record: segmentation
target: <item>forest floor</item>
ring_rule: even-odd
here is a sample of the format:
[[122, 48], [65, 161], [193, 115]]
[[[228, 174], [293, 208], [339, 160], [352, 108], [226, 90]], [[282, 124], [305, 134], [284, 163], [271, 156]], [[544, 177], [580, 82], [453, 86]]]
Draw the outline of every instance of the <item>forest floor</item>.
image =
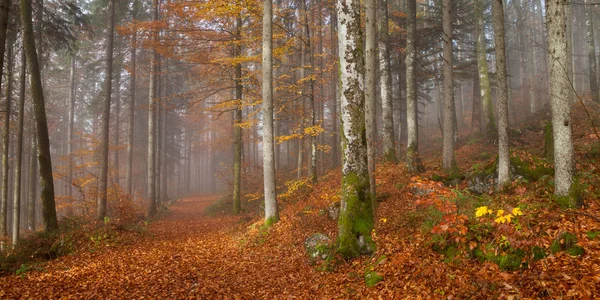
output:
[[[66, 298], [110, 299], [137, 298], [263, 299], [267, 298], [416, 299], [562, 298], [593, 299], [600, 296], [600, 145], [583, 110], [579, 106], [574, 110], [575, 146], [581, 191], [585, 208], [561, 208], [554, 196], [551, 167], [544, 159], [544, 115], [512, 131], [512, 148], [523, 177], [515, 180], [511, 186], [499, 193], [474, 193], [468, 189], [469, 178], [486, 172], [495, 160], [496, 147], [475, 139], [464, 139], [456, 153], [457, 162], [467, 180], [454, 180], [441, 175], [438, 156], [428, 155], [423, 159], [427, 171], [419, 176], [410, 176], [403, 165], [380, 164], [377, 172], [378, 202], [373, 235], [378, 247], [373, 255], [346, 262], [331, 251], [327, 260], [310, 261], [303, 242], [314, 233], [322, 233], [335, 240], [338, 222], [328, 216], [328, 210], [339, 200], [340, 170], [328, 171], [315, 186], [301, 180], [288, 182], [286, 192], [280, 194], [281, 221], [270, 227], [264, 226], [259, 195], [247, 195], [243, 215], [233, 216], [220, 211], [231, 207], [227, 197], [207, 196], [191, 197], [176, 201], [151, 222], [131, 229], [105, 225], [106, 229], [88, 235], [88, 246], [48, 262], [23, 266], [16, 274], [0, 277], [0, 298]], [[599, 108], [594, 106], [593, 115], [598, 116]], [[381, 279], [374, 282], [366, 277]]]

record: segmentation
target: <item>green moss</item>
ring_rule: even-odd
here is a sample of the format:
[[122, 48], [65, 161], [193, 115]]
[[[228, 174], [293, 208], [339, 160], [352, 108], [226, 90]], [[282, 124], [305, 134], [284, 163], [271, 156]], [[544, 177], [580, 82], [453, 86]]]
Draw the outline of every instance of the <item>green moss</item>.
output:
[[554, 172], [552, 168], [547, 167], [543, 166], [541, 161], [534, 159], [533, 163], [521, 160], [518, 156], [514, 156], [510, 158], [510, 160], [512, 165], [515, 169], [516, 174], [523, 176], [526, 179], [530, 181], [536, 181], [540, 179], [546, 175], [553, 175]]
[[514, 271], [520, 269], [523, 265], [523, 259], [526, 256], [524, 251], [520, 249], [515, 250], [507, 253], [503, 255], [499, 255], [495, 256], [494, 261], [499, 267], [501, 270], [510, 271]]
[[371, 232], [374, 227], [373, 214], [373, 198], [369, 190], [369, 180], [368, 175], [364, 174], [349, 173], [345, 175], [342, 180], [342, 207], [346, 209], [341, 210], [338, 222], [339, 232], [337, 243], [337, 252], [346, 258], [351, 258], [370, 253], [375, 250], [375, 244], [371, 237]]
[[424, 171], [424, 167], [422, 164], [418, 154], [418, 149], [417, 143], [413, 142], [412, 144], [407, 147], [406, 157], [408, 170], [412, 173], [420, 173], [420, 172]]
[[558, 205], [563, 209], [581, 207], [583, 204], [583, 193], [584, 191], [578, 178], [574, 178], [573, 182], [569, 190], [569, 194], [566, 196], [556, 196], [555, 198]]
[[566, 233], [561, 234], [558, 238], [554, 240], [550, 247], [551, 253], [555, 253], [563, 251], [573, 256], [579, 256], [585, 253], [584, 249], [580, 246], [576, 245], [578, 241], [577, 237], [573, 234], [568, 232], [564, 232]]
[[270, 227], [279, 221], [279, 218], [274, 216], [272, 217], [270, 217], [265, 220], [265, 225], [269, 227]]
[[434, 181], [440, 181], [444, 180], [444, 177], [440, 175], [436, 174], [433, 174], [431, 178]]
[[376, 285], [378, 283], [383, 280], [383, 277], [377, 273], [373, 271], [368, 271], [365, 273], [364, 280], [364, 281], [367, 286], [368, 287], [372, 287]]
[[588, 231], [586, 234], [588, 238], [588, 239], [592, 240], [599, 236], [600, 236], [600, 231]]
[[554, 147], [553, 132], [552, 123], [548, 122], [544, 129], [544, 155], [547, 161], [550, 162], [554, 162]]
[[532, 250], [533, 254], [533, 259], [536, 260], [540, 260], [546, 258], [548, 255], [544, 249], [538, 246], [534, 246]]
[[383, 156], [383, 160], [384, 162], [388, 162], [396, 164], [398, 163], [398, 158], [397, 160], [396, 152], [394, 148], [392, 148], [385, 152]]

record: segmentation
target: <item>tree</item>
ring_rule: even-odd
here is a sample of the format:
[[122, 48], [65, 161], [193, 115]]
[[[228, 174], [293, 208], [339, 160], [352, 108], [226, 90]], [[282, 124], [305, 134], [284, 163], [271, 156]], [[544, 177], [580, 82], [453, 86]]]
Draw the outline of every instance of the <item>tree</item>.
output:
[[[241, 124], [243, 120], [242, 117], [242, 96], [243, 92], [242, 77], [242, 66], [241, 62], [237, 62], [234, 67], [235, 69], [235, 97], [236, 105], [234, 111], [234, 169], [233, 204], [233, 213], [237, 215], [241, 210], [241, 187], [242, 151], [243, 147], [242, 140], [242, 129]], [[239, 16], [236, 20], [236, 38], [241, 40], [242, 19]], [[234, 46], [234, 57], [239, 58], [242, 54], [242, 48], [240, 42]]]
[[567, 50], [567, 42], [565, 34], [566, 20], [565, 7], [568, 5], [566, 0], [546, 1], [546, 23], [548, 35], [548, 59], [550, 66], [550, 94], [552, 114], [552, 123], [554, 146], [555, 192], [556, 196], [568, 196], [573, 182], [575, 161], [572, 137], [571, 107], [570, 94], [570, 85], [568, 76], [566, 56]]
[[338, 225], [338, 232], [337, 251], [348, 258], [372, 252], [374, 247], [371, 232], [374, 226], [373, 215], [374, 206], [373, 201], [373, 196], [370, 191], [370, 182], [367, 161], [367, 149], [365, 131], [365, 116], [363, 112], [365, 96], [362, 86], [364, 67], [364, 62], [362, 53], [362, 36], [360, 22], [360, 0], [337, 0], [338, 35], [340, 60], [340, 75], [341, 89], [340, 93], [341, 107], [342, 178], [341, 207]]
[[25, 52], [21, 50], [21, 65], [19, 78], [19, 99], [18, 108], [16, 140], [15, 157], [15, 167], [13, 193], [13, 224], [12, 241], [13, 247], [19, 242], [20, 224], [21, 192], [21, 183], [23, 148], [23, 139], [24, 117], [26, 90], [26, 59]]
[[444, 77], [443, 81], [444, 93], [443, 116], [443, 162], [442, 167], [445, 173], [450, 174], [456, 174], [458, 170], [455, 159], [454, 152], [454, 127], [453, 116], [455, 113], [455, 107], [453, 93], [453, 47], [452, 16], [453, 0], [442, 0], [443, 44], [443, 73]]
[[378, 7], [378, 37], [379, 59], [380, 81], [380, 88], [382, 107], [382, 124], [383, 148], [384, 160], [396, 163], [397, 161], [394, 139], [393, 106], [392, 103], [392, 81], [389, 44], [388, 11], [388, 0], [379, 0]]
[[407, 24], [406, 53], [405, 63], [406, 65], [406, 91], [407, 113], [407, 149], [406, 156], [408, 169], [412, 172], [417, 172], [420, 170], [418, 156], [418, 110], [416, 72], [416, 49], [415, 45], [416, 35], [416, 0], [407, 0]]
[[108, 22], [106, 50], [106, 74], [104, 92], [105, 92], [102, 113], [102, 130], [100, 156], [100, 166], [99, 181], [98, 185], [99, 191], [97, 214], [96, 218], [101, 221], [106, 217], [107, 209], [108, 168], [109, 146], [110, 112], [112, 89], [113, 65], [113, 51], [115, 15], [115, 0], [109, 0], [108, 5]]
[[483, 114], [483, 132], [485, 137], [490, 138], [494, 136], [496, 131], [493, 113], [491, 92], [487, 61], [486, 45], [484, 28], [483, 7], [483, 0], [475, 0], [476, 32], [477, 36], [476, 41], [478, 72], [480, 85], [480, 92], [482, 101], [481, 103], [481, 107]]
[[37, 133], [39, 173], [41, 184], [41, 189], [42, 213], [45, 231], [49, 232], [58, 230], [58, 226], [55, 202], [54, 186], [50, 151], [50, 147], [44, 97], [41, 78], [41, 74], [33, 31], [32, 16], [32, 9], [31, 0], [20, 0], [20, 11], [22, 26], [23, 43], [27, 58], [27, 63], [31, 81], [30, 85], [32, 98], [34, 107], [34, 114]]
[[510, 183], [511, 174], [510, 173], [510, 157], [508, 127], [508, 78], [506, 62], [505, 37], [504, 28], [504, 15], [503, 0], [492, 0], [493, 23], [496, 51], [496, 60], [498, 84], [497, 95], [498, 131], [498, 147], [499, 151], [498, 170], [498, 187], [499, 189]]
[[[3, 140], [2, 163], [2, 184], [0, 210], [0, 239], [8, 236], [8, 217], [7, 213], [9, 198], [9, 175], [10, 129], [11, 106], [12, 98], [13, 65], [14, 64], [13, 55], [13, 43], [14, 35], [7, 37], [7, 59], [8, 57], [7, 72], [6, 97], [4, 109], [4, 119], [5, 117], [4, 125]], [[4, 242], [0, 241], [0, 249], [4, 249]]]
[[[148, 121], [148, 134], [147, 181], [147, 195], [149, 203], [148, 210], [148, 216], [153, 216], [156, 212], [156, 192], [155, 155], [155, 130], [156, 104], [157, 76], [158, 54], [155, 48], [153, 48], [151, 58], [149, 91], [148, 106], [149, 104]], [[152, 16], [154, 21], [158, 21], [158, 0], [154, 0]], [[154, 29], [151, 37], [154, 42], [158, 42], [159, 31]]]
[[137, 30], [136, 28], [132, 36], [131, 49], [131, 60], [130, 93], [129, 114], [128, 131], [127, 154], [126, 184], [126, 190], [129, 195], [133, 195], [133, 146], [134, 142], [135, 108], [136, 86], [136, 74], [137, 76], [136, 67], [137, 43]]
[[598, 85], [597, 66], [596, 53], [595, 48], [594, 27], [593, 10], [593, 6], [590, 5], [589, 0], [585, 0], [585, 4], [590, 6], [585, 9], [587, 36], [589, 65], [589, 70], [590, 90], [593, 101], [600, 104], [600, 90]]
[[365, 87], [364, 94], [365, 100], [364, 105], [367, 146], [368, 166], [370, 182], [370, 189], [372, 194], [375, 195], [376, 191], [375, 179], [374, 175], [376, 162], [375, 163], [376, 123], [375, 123], [377, 88], [377, 54], [376, 50], [377, 40], [376, 0], [365, 0], [366, 27], [365, 34]]
[[275, 161], [274, 148], [273, 121], [273, 60], [272, 21], [273, 17], [272, 0], [264, 0], [263, 23], [262, 69], [263, 75], [262, 81], [263, 111], [263, 161], [264, 183], [265, 205], [265, 218], [267, 223], [272, 223], [278, 221], [279, 215], [277, 204], [276, 193]]

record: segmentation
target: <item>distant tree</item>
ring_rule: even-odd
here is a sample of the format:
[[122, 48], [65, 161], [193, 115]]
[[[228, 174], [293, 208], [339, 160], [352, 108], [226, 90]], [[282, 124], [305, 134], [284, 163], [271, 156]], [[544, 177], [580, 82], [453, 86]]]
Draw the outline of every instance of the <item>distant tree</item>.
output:
[[407, 0], [407, 31], [406, 46], [405, 50], [406, 54], [405, 62], [406, 68], [406, 91], [407, 113], [407, 147], [406, 156], [408, 170], [414, 173], [419, 171], [418, 146], [418, 109], [417, 92], [416, 69], [416, 24], [416, 0]]
[[370, 183], [370, 191], [374, 196], [376, 192], [376, 187], [374, 174], [376, 165], [375, 157], [376, 147], [376, 124], [375, 120], [376, 112], [377, 84], [377, 39], [376, 0], [365, 0], [365, 7], [366, 26], [365, 35], [365, 78], [364, 101], [365, 125], [367, 144], [368, 167]]
[[444, 77], [443, 81], [444, 93], [443, 116], [443, 162], [442, 167], [445, 173], [450, 174], [454, 174], [458, 172], [454, 154], [454, 146], [455, 142], [454, 131], [455, 122], [453, 122], [453, 115], [455, 115], [455, 108], [453, 90], [453, 37], [452, 14], [454, 0], [442, 0], [443, 55], [443, 73]]
[[382, 107], [382, 124], [383, 150], [384, 160], [391, 162], [396, 163], [397, 161], [394, 139], [393, 107], [392, 103], [392, 85], [391, 64], [389, 44], [388, 9], [388, 0], [378, 0], [378, 38], [380, 86], [380, 90]]
[[[156, 107], [157, 76], [158, 54], [154, 47], [152, 51], [150, 66], [150, 78], [148, 103], [149, 107], [148, 116], [148, 136], [147, 177], [147, 196], [149, 203], [147, 216], [152, 216], [157, 213], [156, 192], [156, 178], [155, 167], [156, 159], [155, 147]], [[158, 21], [158, 10], [159, 0], [153, 0], [153, 8], [152, 17], [154, 21]], [[154, 29], [151, 37], [154, 42], [158, 42], [159, 35], [158, 30]]]

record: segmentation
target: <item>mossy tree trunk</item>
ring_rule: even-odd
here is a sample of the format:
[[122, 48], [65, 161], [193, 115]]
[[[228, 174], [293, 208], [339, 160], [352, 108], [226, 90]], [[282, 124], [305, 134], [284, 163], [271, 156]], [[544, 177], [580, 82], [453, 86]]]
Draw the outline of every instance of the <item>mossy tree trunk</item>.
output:
[[361, 254], [373, 252], [375, 246], [370, 235], [374, 226], [373, 221], [373, 196], [370, 191], [370, 184], [367, 160], [367, 150], [365, 126], [365, 115], [363, 110], [365, 98], [362, 82], [365, 68], [362, 47], [362, 38], [360, 22], [360, 0], [337, 0], [338, 40], [340, 58], [340, 75], [341, 89], [340, 93], [341, 107], [342, 181], [341, 204], [338, 226], [339, 231], [337, 245], [337, 251], [346, 258], [356, 257]]
[[42, 213], [45, 231], [50, 232], [58, 230], [58, 226], [55, 202], [54, 187], [47, 120], [40, 68], [33, 31], [31, 0], [20, 0], [20, 8], [22, 27], [23, 44], [26, 52], [28, 69], [31, 76], [31, 81], [30, 85], [34, 109], [34, 113], [37, 133], [39, 173], [41, 184]]

